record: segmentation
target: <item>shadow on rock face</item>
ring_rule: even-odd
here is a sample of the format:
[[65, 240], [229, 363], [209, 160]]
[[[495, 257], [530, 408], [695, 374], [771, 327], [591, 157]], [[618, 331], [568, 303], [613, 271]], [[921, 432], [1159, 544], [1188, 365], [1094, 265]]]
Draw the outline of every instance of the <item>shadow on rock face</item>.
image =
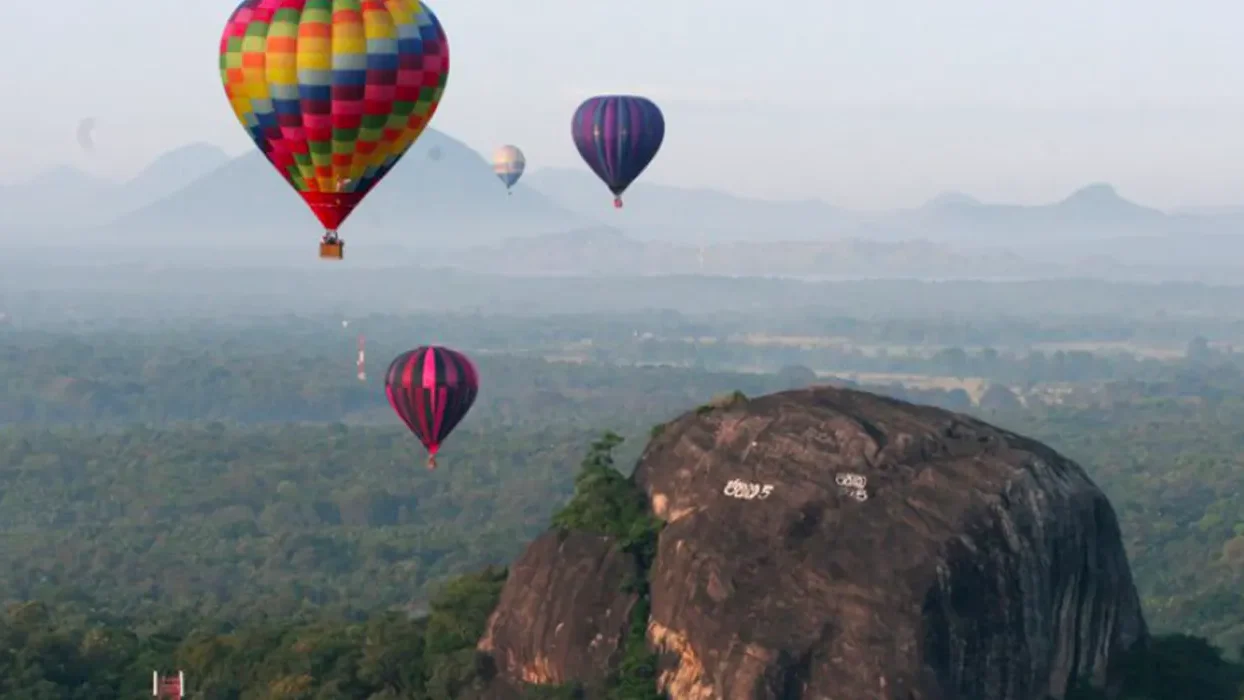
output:
[[650, 639], [663, 650], [662, 681], [673, 698], [976, 698], [1034, 700], [1059, 697], [1077, 675], [1107, 683], [1110, 657], [1144, 637], [1145, 628], [1113, 511], [1079, 466], [1037, 443], [963, 416], [849, 390], [818, 388], [774, 395], [673, 422], [649, 445], [634, 476], [666, 525], [653, 568]]

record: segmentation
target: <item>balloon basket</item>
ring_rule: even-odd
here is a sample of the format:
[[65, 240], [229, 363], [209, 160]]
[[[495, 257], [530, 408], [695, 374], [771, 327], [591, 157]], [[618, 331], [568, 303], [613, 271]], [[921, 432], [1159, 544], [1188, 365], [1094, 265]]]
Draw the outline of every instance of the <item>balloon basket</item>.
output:
[[321, 242], [319, 246], [319, 258], [329, 260], [342, 260], [344, 251], [344, 242], [339, 240], [335, 242]]

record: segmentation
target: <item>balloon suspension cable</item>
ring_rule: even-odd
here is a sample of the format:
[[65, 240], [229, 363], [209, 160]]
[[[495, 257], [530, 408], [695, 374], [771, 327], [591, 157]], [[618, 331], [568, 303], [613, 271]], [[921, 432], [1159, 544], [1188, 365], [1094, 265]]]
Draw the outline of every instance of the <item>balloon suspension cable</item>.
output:
[[621, 197], [615, 197], [614, 202], [614, 207], [619, 209], [623, 207], [623, 203]]
[[336, 243], [340, 240], [338, 234], [336, 230], [332, 230], [326, 229], [322, 239], [324, 243]]

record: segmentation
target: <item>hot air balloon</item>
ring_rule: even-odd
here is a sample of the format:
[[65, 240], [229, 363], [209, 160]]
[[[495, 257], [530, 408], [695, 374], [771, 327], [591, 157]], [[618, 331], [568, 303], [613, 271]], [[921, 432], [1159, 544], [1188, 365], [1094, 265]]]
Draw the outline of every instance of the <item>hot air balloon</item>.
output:
[[591, 97], [579, 106], [572, 120], [572, 137], [581, 156], [615, 196], [614, 207], [622, 208], [621, 195], [652, 161], [663, 141], [665, 126], [662, 112], [651, 100], [637, 96], [612, 95]]
[[465, 355], [451, 349], [439, 346], [421, 346], [400, 355], [392, 361], [385, 375], [386, 395], [394, 410], [409, 429], [429, 451], [428, 470], [436, 468], [435, 456], [443, 442], [469, 411], [478, 393], [479, 377], [474, 365]]
[[80, 120], [78, 125], [76, 134], [79, 145], [86, 152], [90, 153], [94, 151], [93, 132], [96, 126], [96, 119], [90, 117]]
[[426, 4], [418, 0], [242, 0], [225, 25], [220, 48], [220, 68], [225, 90], [235, 114], [258, 147], [307, 204], [326, 229], [319, 248], [323, 258], [342, 259], [343, 244], [336, 231], [423, 132], [441, 100], [449, 69], [449, 49], [442, 26]]
[[520, 149], [512, 145], [505, 145], [495, 151], [493, 157], [493, 166], [494, 172], [505, 185], [507, 190], [507, 194], [511, 194], [511, 188], [521, 177], [525, 169], [526, 160]]

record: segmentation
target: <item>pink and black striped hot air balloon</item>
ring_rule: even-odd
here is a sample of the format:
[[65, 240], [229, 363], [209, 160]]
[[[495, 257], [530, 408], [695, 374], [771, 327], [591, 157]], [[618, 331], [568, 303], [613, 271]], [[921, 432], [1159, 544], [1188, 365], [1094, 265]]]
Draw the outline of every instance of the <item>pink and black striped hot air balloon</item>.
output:
[[428, 470], [436, 469], [435, 457], [442, 443], [468, 413], [476, 398], [479, 388], [479, 375], [472, 362], [462, 353], [440, 346], [421, 346], [397, 356], [387, 370], [385, 379], [386, 395], [394, 410], [409, 429], [429, 451]]

